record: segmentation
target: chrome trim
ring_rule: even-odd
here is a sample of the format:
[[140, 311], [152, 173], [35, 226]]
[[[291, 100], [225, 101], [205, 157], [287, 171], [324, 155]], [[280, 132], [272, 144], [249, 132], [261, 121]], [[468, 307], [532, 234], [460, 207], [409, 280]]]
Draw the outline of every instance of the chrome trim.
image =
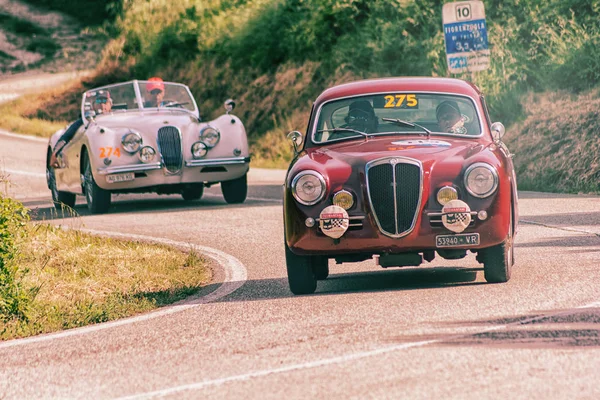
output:
[[[365, 219], [367, 217], [363, 216], [349, 216], [348, 219], [349, 221], [353, 221], [353, 220], [357, 221], [361, 221]], [[320, 221], [320, 218], [315, 218], [315, 221]]]
[[[166, 125], [159, 128], [157, 132], [157, 142], [158, 152], [160, 156], [161, 163], [164, 167], [164, 171], [165, 175], [171, 176], [176, 175], [181, 175], [183, 167], [184, 155], [183, 147], [184, 143], [181, 130], [177, 127], [172, 125]], [[179, 166], [177, 171], [169, 171], [167, 167], [164, 162], [163, 153], [158, 135], [161, 130], [171, 128], [176, 130], [178, 134], [180, 142], [180, 147], [181, 163]]]
[[106, 175], [116, 173], [145, 171], [161, 169], [162, 167], [161, 162], [156, 162], [149, 164], [133, 164], [118, 166], [103, 168], [98, 168], [97, 170], [100, 175]]
[[[348, 138], [343, 138], [330, 141], [318, 142], [314, 140], [314, 136], [316, 133], [318, 121], [323, 107], [327, 104], [334, 101], [343, 100], [353, 98], [358, 98], [376, 95], [395, 93], [403, 93], [432, 94], [446, 95], [466, 98], [472, 101], [477, 113], [480, 129], [480, 135], [463, 135], [439, 132], [433, 132], [434, 135], [467, 138], [479, 138], [484, 136], [484, 123], [486, 120], [482, 118], [482, 113], [474, 97], [466, 95], [449, 92], [421, 91], [386, 91], [384, 92], [376, 92], [362, 93], [359, 95], [353, 95], [335, 98], [321, 104], [315, 115], [315, 119], [310, 130], [311, 131], [310, 138], [312, 144], [317, 145], [322, 145], [337, 142], [341, 140], [345, 140]], [[374, 137], [390, 135], [386, 133], [381, 133], [379, 134], [370, 134]], [[362, 136], [358, 136], [355, 138], [365, 138]]]
[[[415, 228], [422, 201], [423, 189], [424, 186], [423, 177], [424, 176], [422, 163], [419, 160], [406, 157], [396, 156], [391, 156], [374, 160], [367, 163], [365, 167], [366, 175], [367, 194], [368, 196], [369, 204], [378, 227], [381, 232], [387, 236], [394, 238], [401, 238], [411, 233]], [[384, 231], [374, 210], [371, 195], [369, 184], [369, 169], [375, 166], [388, 163], [393, 165], [394, 194], [395, 216], [395, 233]], [[398, 232], [397, 210], [396, 187], [396, 181], [395, 164], [402, 163], [411, 164], [419, 167], [420, 171], [419, 200], [415, 212], [412, 223], [409, 229], [403, 232]], [[397, 160], [394, 162], [391, 160]]]
[[[466, 170], [463, 178], [463, 182], [468, 193], [475, 197], [480, 198], [486, 198], [490, 196], [497, 190], [499, 182], [498, 174], [496, 169], [491, 165], [487, 163], [483, 162], [478, 162], [469, 166]], [[492, 189], [482, 195], [475, 194], [469, 187], [468, 184], [467, 179], [471, 171], [478, 167], [483, 167], [487, 169], [491, 172], [494, 179], [494, 185]]]
[[[326, 195], [327, 187], [324, 177], [319, 172], [312, 170], [303, 170], [298, 173], [293, 179], [291, 184], [291, 188], [292, 194], [295, 200], [302, 205], [311, 206], [317, 203], [323, 199]], [[306, 202], [298, 198], [296, 191], [296, 185], [298, 180], [303, 176], [309, 174], [314, 176], [321, 182], [322, 191], [321, 195], [316, 199], [310, 202]]]
[[[431, 218], [432, 217], [440, 217], [440, 218], [444, 215], [449, 213], [437, 212], [431, 212], [429, 213], [425, 213], [425, 215]], [[472, 211], [468, 213], [473, 217], [476, 217], [478, 213], [477, 211]]]
[[245, 164], [250, 162], [250, 157], [237, 157], [233, 158], [226, 158], [206, 160], [207, 159], [201, 160], [186, 160], [184, 164], [188, 167], [210, 166], [231, 165], [240, 165]]

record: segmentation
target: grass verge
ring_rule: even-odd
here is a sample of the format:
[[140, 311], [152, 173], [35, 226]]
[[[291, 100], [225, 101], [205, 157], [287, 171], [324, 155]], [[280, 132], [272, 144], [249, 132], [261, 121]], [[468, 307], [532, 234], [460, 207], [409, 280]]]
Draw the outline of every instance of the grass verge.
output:
[[17, 260], [20, 272], [19, 279], [23, 287], [29, 288], [32, 298], [25, 317], [0, 320], [0, 339], [5, 340], [58, 331], [122, 318], [149, 311], [177, 301], [196, 293], [212, 277], [206, 261], [194, 251], [187, 253], [166, 246], [134, 241], [126, 241], [94, 236], [71, 230], [67, 231], [48, 224], [28, 224], [27, 229], [27, 240], [20, 243], [20, 251]]

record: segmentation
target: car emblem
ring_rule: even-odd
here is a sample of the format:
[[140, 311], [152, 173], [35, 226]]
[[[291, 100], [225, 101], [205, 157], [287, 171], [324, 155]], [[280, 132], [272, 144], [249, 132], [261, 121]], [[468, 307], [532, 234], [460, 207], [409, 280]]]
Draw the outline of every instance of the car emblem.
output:
[[400, 162], [400, 160], [395, 158], [394, 158], [390, 160], [390, 164], [394, 165]]

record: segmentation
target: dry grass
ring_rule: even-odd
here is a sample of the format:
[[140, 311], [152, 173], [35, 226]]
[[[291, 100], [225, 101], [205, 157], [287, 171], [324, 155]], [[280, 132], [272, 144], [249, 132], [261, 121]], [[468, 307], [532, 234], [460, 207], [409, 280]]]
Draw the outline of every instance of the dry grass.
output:
[[13, 320], [4, 324], [0, 323], [0, 339], [8, 339], [33, 335], [113, 320], [145, 312], [179, 300], [196, 293], [212, 277], [206, 261], [192, 251], [187, 253], [165, 246], [139, 242], [133, 242], [93, 236], [76, 231], [68, 231], [49, 225], [29, 225], [29, 239], [21, 246], [20, 269], [27, 272], [22, 277], [24, 286], [34, 288], [37, 293], [28, 313], [28, 321]]
[[588, 193], [600, 193], [600, 98], [600, 92], [596, 90], [578, 96], [562, 92], [555, 92], [538, 95], [532, 95], [524, 102], [528, 116], [525, 121], [510, 129], [507, 135], [508, 146], [515, 155], [514, 160], [520, 189], [553, 192]]

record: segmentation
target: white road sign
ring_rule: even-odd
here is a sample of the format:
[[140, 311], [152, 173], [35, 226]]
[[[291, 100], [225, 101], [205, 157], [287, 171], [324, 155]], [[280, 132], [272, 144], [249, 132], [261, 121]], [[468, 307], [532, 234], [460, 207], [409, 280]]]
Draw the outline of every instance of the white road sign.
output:
[[471, 72], [484, 70], [489, 67], [490, 59], [490, 51], [488, 47], [487, 31], [485, 17], [484, 5], [482, 1], [475, 0], [471, 1], [463, 1], [443, 4], [443, 25], [448, 66], [451, 73]]

